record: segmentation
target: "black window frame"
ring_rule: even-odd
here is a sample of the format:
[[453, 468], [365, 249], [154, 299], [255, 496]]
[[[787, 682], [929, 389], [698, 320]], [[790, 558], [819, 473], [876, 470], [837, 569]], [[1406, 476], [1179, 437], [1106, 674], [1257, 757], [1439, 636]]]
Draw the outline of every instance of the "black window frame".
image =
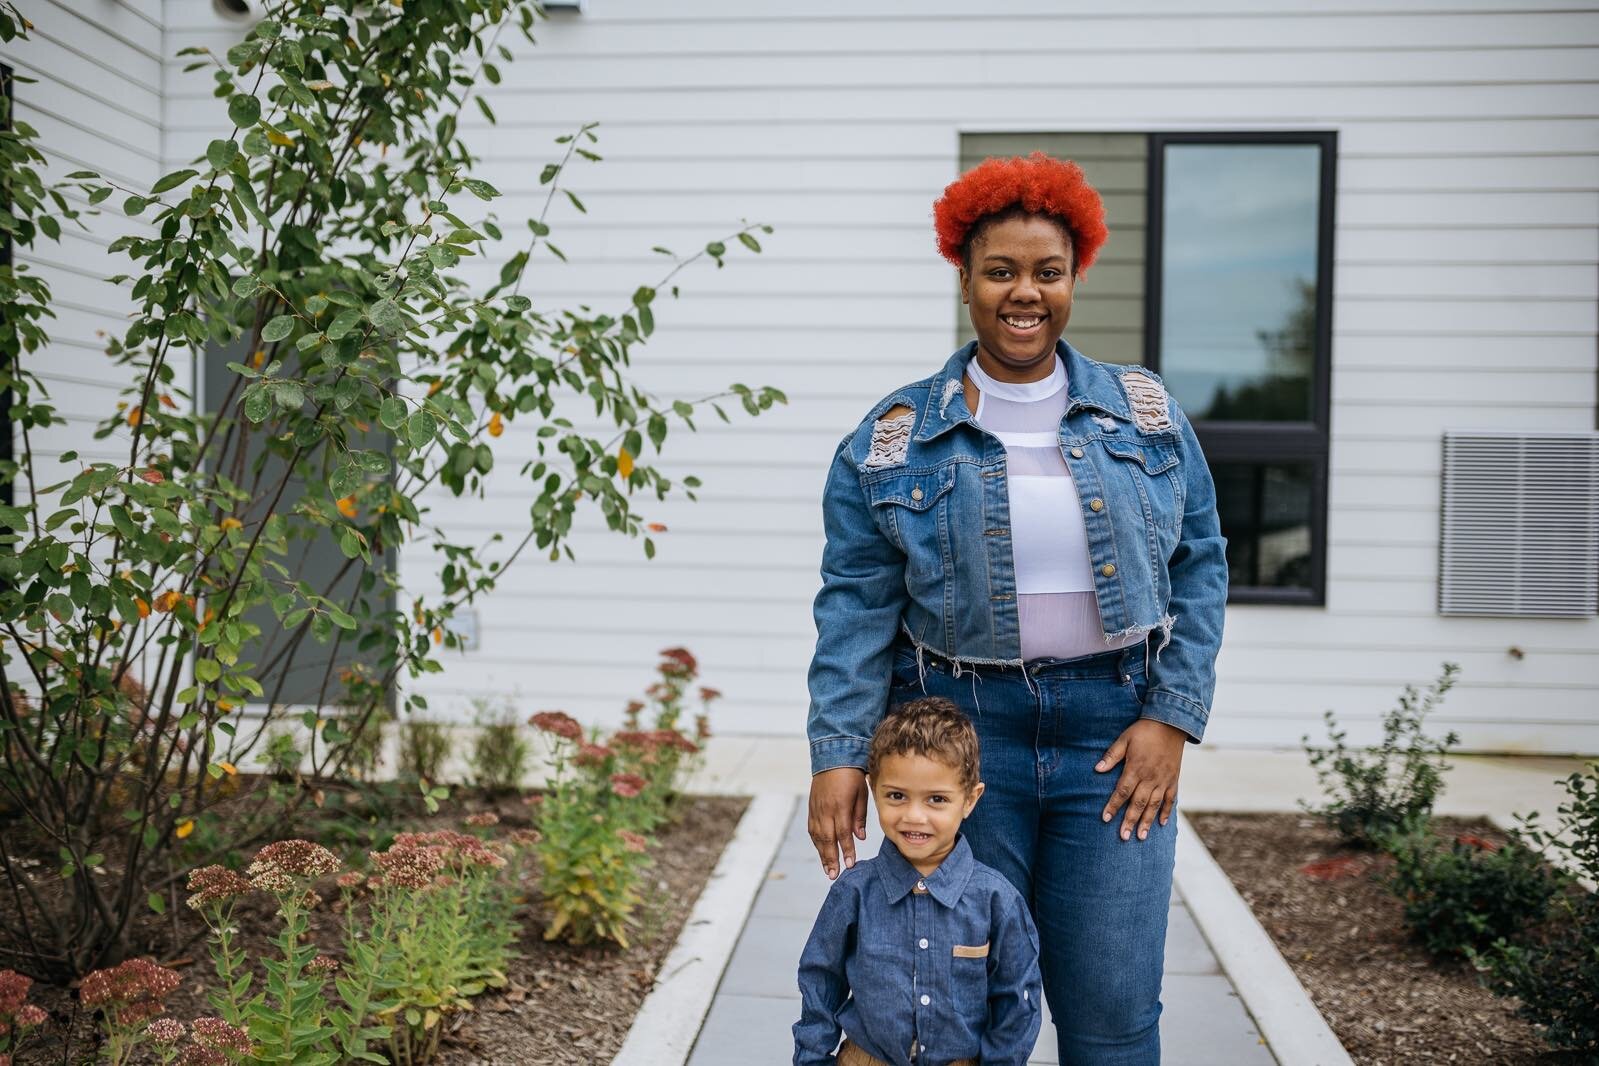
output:
[[[15, 460], [12, 420], [13, 391], [9, 388], [0, 389], [0, 461], [9, 462]], [[3, 99], [3, 107], [0, 111], [0, 129], [8, 131], [13, 128], [15, 100], [13, 89], [13, 68], [0, 62], [0, 95]], [[0, 268], [10, 268], [13, 263], [13, 246], [9, 233], [0, 234]], [[0, 503], [12, 507], [15, 502], [14, 477], [0, 482]], [[10, 200], [4, 184], [0, 182], [0, 208], [9, 208]]]
[[1310, 587], [1282, 588], [1267, 586], [1230, 586], [1228, 603], [1310, 606], [1325, 606], [1330, 426], [1331, 331], [1336, 189], [1337, 131], [1186, 131], [1150, 133], [1147, 162], [1144, 321], [1145, 365], [1161, 373], [1161, 319], [1163, 292], [1164, 153], [1168, 145], [1315, 145], [1320, 147], [1316, 312], [1312, 380], [1312, 419], [1308, 422], [1191, 421], [1210, 465], [1227, 463], [1308, 463], [1312, 469]]

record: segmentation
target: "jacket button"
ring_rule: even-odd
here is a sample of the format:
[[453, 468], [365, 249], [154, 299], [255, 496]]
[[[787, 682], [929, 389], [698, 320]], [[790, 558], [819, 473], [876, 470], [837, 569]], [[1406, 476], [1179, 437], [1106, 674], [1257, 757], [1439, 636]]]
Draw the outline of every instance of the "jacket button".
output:
[[1083, 458], [1084, 454], [1083, 450], [1080, 448], [1073, 448], [1071, 452], [1072, 457], [1079, 459]]
[[1092, 511], [1097, 512], [1101, 511], [1104, 505], [1102, 499], [1098, 498], [1095, 498], [1090, 501], [1090, 507]]
[[920, 501], [923, 497], [923, 490], [919, 486], [914, 487], [910, 495], [913, 500]]
[[1115, 565], [1107, 563], [1101, 567], [1101, 572], [1103, 576], [1108, 577], [1115, 575], [1116, 570]]

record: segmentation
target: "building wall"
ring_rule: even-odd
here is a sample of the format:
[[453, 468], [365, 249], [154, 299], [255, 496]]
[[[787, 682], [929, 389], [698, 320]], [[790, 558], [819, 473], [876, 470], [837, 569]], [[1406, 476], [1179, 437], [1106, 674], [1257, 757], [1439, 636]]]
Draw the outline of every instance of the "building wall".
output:
[[[1462, 681], [1437, 716], [1472, 748], [1599, 752], [1599, 621], [1462, 620], [1436, 615], [1440, 433], [1450, 427], [1593, 428], [1599, 204], [1599, 16], [1575, 2], [1232, 0], [1223, 14], [1171, 0], [1059, 3], [823, 0], [801, 6], [729, 0], [590, 0], [585, 14], [556, 14], [488, 91], [498, 127], [464, 110], [502, 221], [540, 212], [539, 169], [562, 151], [552, 139], [597, 119], [604, 163], [574, 165], [569, 179], [590, 214], [556, 203], [550, 219], [570, 265], [543, 260], [525, 289], [540, 307], [625, 305], [626, 294], [666, 272], [654, 244], [688, 252], [752, 219], [776, 227], [759, 257], [734, 246], [725, 269], [699, 263], [678, 277], [683, 296], [657, 305], [658, 335], [636, 353], [638, 378], [665, 397], [701, 397], [733, 381], [782, 387], [791, 404], [757, 420], [702, 418], [701, 432], [668, 439], [666, 468], [705, 480], [698, 504], [639, 502], [648, 517], [666, 524], [654, 561], [590, 517], [574, 543], [578, 563], [523, 559], [479, 611], [480, 644], [423, 685], [433, 705], [469, 714], [468, 700], [504, 698], [611, 722], [648, 681], [656, 650], [681, 643], [700, 655], [705, 682], [727, 693], [715, 720], [725, 733], [802, 733], [821, 535], [818, 501], [831, 449], [880, 394], [935, 369], [955, 346], [954, 276], [933, 250], [929, 203], [958, 172], [961, 132], [1336, 129], [1339, 133], [1327, 606], [1231, 609], [1209, 742], [1227, 745], [1292, 745], [1331, 707], [1365, 740], [1401, 685], [1430, 678], [1443, 658], [1462, 663]], [[238, 34], [199, 0], [165, 0], [165, 43], [159, 2], [33, 3], [51, 85], [19, 88], [50, 148], [138, 181], [201, 151], [217, 125], [207, 77], [158, 60], [192, 43], [223, 47]], [[72, 304], [56, 329], [75, 404], [95, 414], [114, 399], [96, 380], [93, 332], [110, 307], [94, 242], [71, 237], [57, 293]], [[486, 501], [429, 500], [461, 538], [523, 529], [532, 494], [515, 476], [534, 445], [525, 421], [498, 440], [498, 470]], [[429, 590], [433, 553], [418, 547], [401, 560], [411, 587]]]

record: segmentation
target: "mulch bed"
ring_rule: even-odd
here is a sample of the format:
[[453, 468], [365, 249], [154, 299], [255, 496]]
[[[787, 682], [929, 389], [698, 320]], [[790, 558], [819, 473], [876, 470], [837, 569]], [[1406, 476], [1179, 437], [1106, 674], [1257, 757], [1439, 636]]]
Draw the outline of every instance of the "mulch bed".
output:
[[[630, 949], [610, 945], [580, 947], [543, 941], [536, 871], [527, 880], [529, 904], [505, 988], [475, 998], [473, 1011], [461, 1014], [443, 1040], [439, 1062], [445, 1066], [586, 1066], [609, 1061], [620, 1048], [637, 1011], [748, 803], [745, 797], [684, 796], [678, 804], [677, 819], [656, 833]], [[92, 1031], [87, 1018], [77, 1017], [71, 1053], [64, 1053], [61, 1031], [64, 1022], [75, 1017], [75, 995], [68, 990], [35, 984], [31, 1000], [52, 1013], [50, 1032], [32, 1039], [16, 1063], [64, 1064], [93, 1062]], [[204, 941], [194, 941], [177, 957], [156, 960], [181, 969], [185, 980], [167, 1000], [168, 1014], [183, 1021], [213, 1013], [206, 1000], [207, 982], [216, 980]], [[502, 816], [501, 832], [529, 824], [526, 805], [515, 796], [500, 801], [448, 804], [437, 816], [408, 819], [407, 828], [458, 827], [467, 813], [494, 809]], [[272, 951], [270, 937], [278, 928], [271, 903], [258, 895], [242, 899], [234, 914], [247, 952], [255, 958]], [[311, 912], [312, 938], [338, 956], [343, 922], [334, 904]], [[197, 918], [180, 906], [177, 936], [193, 937], [203, 929]]]
[[[1437, 963], [1409, 937], [1402, 923], [1402, 904], [1371, 876], [1393, 861], [1388, 856], [1344, 847], [1335, 832], [1303, 814], [1189, 814], [1188, 819], [1251, 908], [1355, 1062], [1367, 1066], [1427, 1063], [1492, 1063], [1496, 1066], [1565, 1066], [1581, 1060], [1549, 1050], [1535, 1026], [1515, 1015], [1516, 1000], [1491, 994], [1466, 964]], [[1484, 821], [1437, 817], [1434, 822], [1440, 834], [1472, 834], [1498, 845], [1506, 835]]]

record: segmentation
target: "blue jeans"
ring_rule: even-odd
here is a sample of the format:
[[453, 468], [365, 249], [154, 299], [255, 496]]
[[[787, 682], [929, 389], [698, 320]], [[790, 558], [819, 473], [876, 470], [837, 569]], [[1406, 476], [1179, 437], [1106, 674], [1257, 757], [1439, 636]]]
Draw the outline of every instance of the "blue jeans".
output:
[[1156, 1066], [1161, 1059], [1158, 1020], [1177, 825], [1153, 822], [1147, 840], [1120, 840], [1123, 809], [1108, 824], [1100, 818], [1123, 767], [1097, 774], [1093, 766], [1120, 734], [1139, 717], [1147, 687], [1145, 645], [1068, 660], [1041, 659], [1019, 667], [958, 667], [924, 652], [919, 667], [915, 650], [901, 643], [895, 650], [891, 704], [925, 695], [949, 698], [971, 718], [978, 734], [985, 792], [963, 828], [976, 858], [1006, 876], [1029, 902], [1040, 935], [1043, 985], [1055, 1023], [1061, 1066]]

